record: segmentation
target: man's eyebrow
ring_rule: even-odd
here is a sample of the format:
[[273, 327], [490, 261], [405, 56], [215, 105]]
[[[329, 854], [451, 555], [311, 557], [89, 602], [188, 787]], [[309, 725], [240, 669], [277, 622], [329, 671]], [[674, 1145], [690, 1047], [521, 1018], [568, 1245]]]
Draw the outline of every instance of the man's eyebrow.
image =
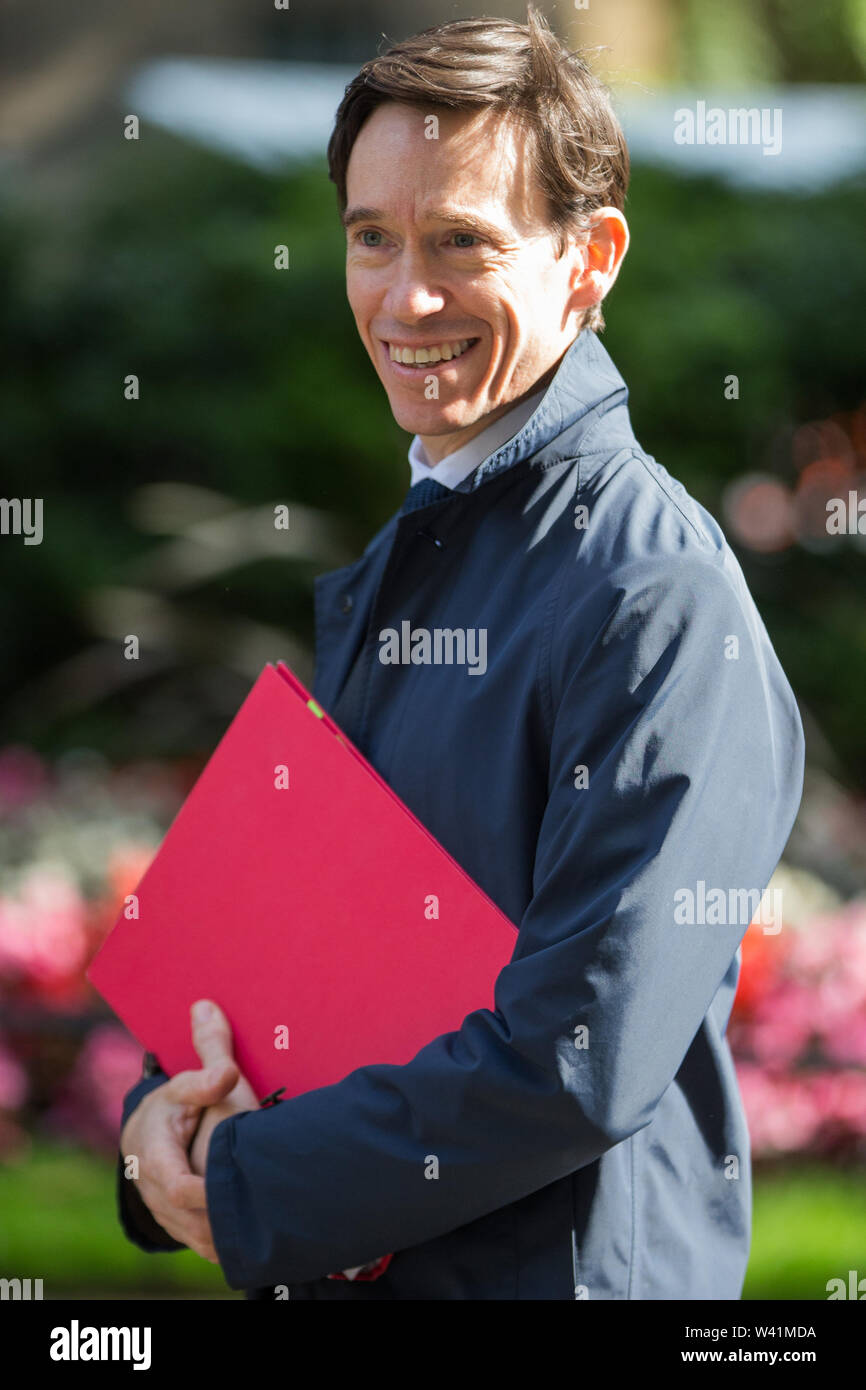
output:
[[366, 221], [384, 221], [385, 215], [381, 210], [363, 206], [352, 208], [347, 208], [341, 218], [344, 227], [347, 228], [359, 222]]
[[[442, 222], [463, 227], [489, 239], [496, 240], [507, 236], [506, 230], [468, 211], [464, 212], [443, 210], [435, 210], [426, 214], [426, 220]], [[342, 215], [342, 223], [346, 229], [360, 222], [379, 222], [387, 220], [387, 215], [380, 209], [362, 206], [348, 208]]]
[[475, 214], [470, 212], [450, 211], [442, 210], [430, 214], [431, 219], [448, 223], [471, 229], [483, 236], [493, 240], [500, 239], [507, 235], [506, 229], [489, 222]]

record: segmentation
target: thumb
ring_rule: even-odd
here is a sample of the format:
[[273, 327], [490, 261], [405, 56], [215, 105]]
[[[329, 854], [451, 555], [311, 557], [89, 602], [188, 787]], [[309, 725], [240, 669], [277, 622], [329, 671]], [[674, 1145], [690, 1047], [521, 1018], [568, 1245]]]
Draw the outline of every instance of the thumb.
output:
[[203, 1067], [233, 1059], [233, 1042], [231, 1029], [226, 1017], [220, 1008], [210, 1000], [202, 999], [194, 1003], [191, 1010], [192, 1041]]

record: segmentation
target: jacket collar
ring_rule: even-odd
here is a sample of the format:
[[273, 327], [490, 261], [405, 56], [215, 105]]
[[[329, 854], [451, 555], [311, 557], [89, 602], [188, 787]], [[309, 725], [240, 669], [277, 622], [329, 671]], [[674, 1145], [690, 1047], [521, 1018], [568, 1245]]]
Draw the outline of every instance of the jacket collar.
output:
[[[530, 459], [530, 466], [544, 467], [579, 457], [582, 478], [592, 472], [592, 457], [600, 461], [622, 447], [635, 446], [626, 408], [627, 387], [594, 333], [584, 330], [568, 348], [539, 405], [515, 436], [499, 447], [453, 490], [452, 495], [470, 493], [519, 462]], [[382, 556], [387, 554], [401, 519], [395, 513], [357, 560], [341, 569], [318, 576], [315, 581], [316, 617], [316, 678], [312, 693], [326, 708], [333, 707], [350, 670], [352, 660], [363, 641], [374, 597], [381, 576]], [[604, 425], [596, 438], [590, 438], [601, 421]]]
[[453, 490], [496, 450], [519, 431], [540, 404], [547, 388], [543, 386], [509, 408], [482, 432], [435, 464], [429, 462], [419, 436], [415, 436], [409, 449], [409, 459], [412, 485], [426, 477], [439, 482]]
[[454, 491], [473, 491], [514, 464], [527, 459], [546, 467], [581, 454], [590, 433], [604, 416], [611, 414], [605, 428], [605, 451], [635, 442], [627, 411], [628, 390], [623, 379], [593, 330], [583, 330], [566, 351], [540, 403], [518, 433], [488, 456]]

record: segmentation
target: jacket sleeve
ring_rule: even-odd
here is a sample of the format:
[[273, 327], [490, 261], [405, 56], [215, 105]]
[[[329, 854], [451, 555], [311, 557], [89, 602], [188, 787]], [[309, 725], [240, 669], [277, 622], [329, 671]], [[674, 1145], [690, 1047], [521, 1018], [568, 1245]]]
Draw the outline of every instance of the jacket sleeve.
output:
[[[116, 1180], [116, 1193], [118, 1216], [122, 1229], [129, 1240], [147, 1253], [177, 1251], [188, 1247], [176, 1241], [158, 1224], [139, 1194], [135, 1180], [125, 1177], [125, 1156], [119, 1150]], [[159, 1068], [148, 1075], [144, 1075], [126, 1095], [124, 1099], [120, 1129], [121, 1133], [131, 1113], [147, 1094], [169, 1079], [166, 1073]]]
[[[432, 1239], [536, 1191], [596, 1159], [650, 1122], [658, 1101], [675, 1076], [736, 952], [751, 915], [735, 924], [684, 922], [683, 889], [764, 890], [782, 852], [800, 800], [804, 741], [795, 701], [737, 567], [711, 556], [645, 559], [589, 595], [572, 567], [553, 606], [549, 645], [540, 662], [551, 726], [548, 796], [538, 835], [532, 896], [521, 922], [515, 952], [496, 982], [495, 1009], [472, 1012], [457, 1031], [435, 1038], [406, 1065], [365, 1065], [336, 1084], [223, 1121], [213, 1132], [206, 1177], [208, 1209], [220, 1264], [233, 1289], [308, 1280]], [[437, 1157], [439, 1180], [425, 1180], [425, 1164]]]

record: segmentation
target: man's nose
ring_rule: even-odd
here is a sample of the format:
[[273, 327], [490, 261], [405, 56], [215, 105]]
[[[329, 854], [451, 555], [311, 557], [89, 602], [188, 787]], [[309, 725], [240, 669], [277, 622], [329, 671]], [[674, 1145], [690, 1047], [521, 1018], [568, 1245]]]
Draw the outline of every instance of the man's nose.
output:
[[442, 287], [437, 282], [424, 258], [415, 254], [404, 252], [397, 259], [393, 266], [393, 271], [383, 306], [394, 318], [405, 321], [426, 316], [442, 309], [446, 302], [446, 296]]

